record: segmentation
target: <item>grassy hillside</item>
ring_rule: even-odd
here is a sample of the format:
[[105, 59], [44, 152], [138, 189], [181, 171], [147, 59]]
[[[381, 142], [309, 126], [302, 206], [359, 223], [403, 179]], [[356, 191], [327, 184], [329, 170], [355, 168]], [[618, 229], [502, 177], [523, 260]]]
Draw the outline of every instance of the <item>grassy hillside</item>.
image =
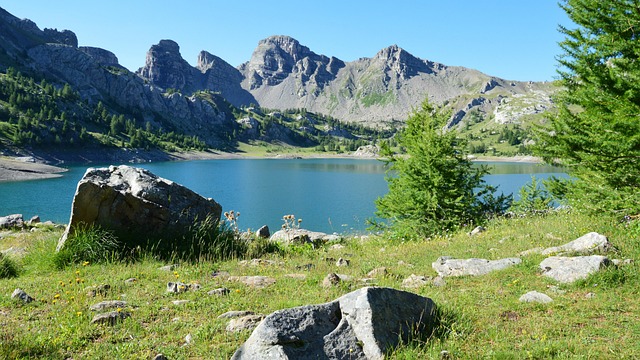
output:
[[[148, 359], [160, 352], [170, 359], [202, 358], [227, 359], [251, 332], [230, 333], [224, 330], [228, 322], [216, 316], [231, 310], [248, 310], [266, 315], [278, 309], [327, 302], [364, 285], [360, 280], [372, 269], [385, 266], [390, 274], [376, 278], [375, 285], [402, 289], [402, 280], [412, 275], [436, 276], [430, 265], [440, 256], [495, 259], [514, 256], [527, 249], [560, 245], [593, 230], [606, 235], [618, 250], [610, 257], [638, 259], [640, 255], [640, 224], [621, 222], [617, 219], [560, 212], [544, 216], [493, 220], [484, 233], [471, 237], [464, 232], [413, 242], [394, 241], [382, 236], [346, 239], [341, 250], [324, 246], [318, 249], [302, 246], [285, 248], [282, 253], [263, 256], [273, 264], [243, 265], [238, 260], [182, 263], [172, 271], [159, 270], [165, 264], [148, 257], [136, 262], [81, 263], [59, 270], [54, 267], [54, 249], [62, 230], [44, 227], [34, 232], [1, 232], [0, 250], [25, 247], [26, 254], [15, 259], [19, 272], [18, 277], [0, 279], [0, 358], [106, 358]], [[441, 351], [446, 350], [455, 359], [497, 358], [502, 359], [618, 359], [639, 357], [640, 308], [638, 304], [640, 272], [637, 263], [607, 270], [571, 285], [558, 285], [538, 273], [538, 267], [543, 255], [523, 256], [523, 263], [512, 268], [480, 277], [446, 278], [444, 286], [427, 285], [410, 291], [433, 299], [442, 311], [441, 325], [433, 338], [409, 343], [390, 354], [389, 359], [438, 358]], [[131, 317], [113, 326], [89, 324], [94, 314], [88, 307], [103, 300], [123, 299], [129, 304], [120, 310], [131, 313]], [[225, 271], [232, 275], [261, 275], [275, 277], [275, 284], [259, 290], [212, 275]], [[521, 303], [517, 298], [531, 290], [547, 293], [554, 301], [548, 305]], [[321, 287], [322, 279], [331, 271], [349, 275], [356, 279], [328, 289]], [[165, 292], [167, 281], [177, 281], [202, 285], [201, 290], [175, 294]], [[15, 288], [21, 288], [37, 300], [25, 305], [9, 297]], [[89, 287], [108, 283], [112, 287], [102, 294], [90, 298]], [[209, 290], [225, 286], [231, 293], [222, 297], [206, 295]], [[352, 261], [349, 267], [335, 267], [335, 260], [342, 257]], [[291, 278], [286, 274], [304, 274], [304, 279]], [[186, 304], [174, 305], [174, 300], [189, 300]], [[190, 334], [192, 341], [185, 346], [185, 337]]]

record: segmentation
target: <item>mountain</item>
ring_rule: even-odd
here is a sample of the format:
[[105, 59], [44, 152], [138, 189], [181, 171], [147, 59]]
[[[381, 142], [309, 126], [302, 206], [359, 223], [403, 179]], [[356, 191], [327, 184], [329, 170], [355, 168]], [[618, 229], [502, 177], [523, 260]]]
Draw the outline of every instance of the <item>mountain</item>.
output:
[[[550, 94], [555, 90], [550, 83], [508, 81], [460, 66], [450, 66], [418, 58], [396, 45], [382, 49], [372, 57], [346, 62], [335, 57], [317, 54], [290, 36], [272, 36], [260, 41], [249, 61], [236, 68], [206, 50], [199, 53], [196, 66], [192, 66], [181, 56], [179, 44], [169, 39], [161, 40], [149, 49], [143, 67], [133, 72], [120, 65], [115, 53], [96, 47], [79, 47], [76, 35], [69, 30], [41, 29], [30, 20], [17, 18], [0, 8], [0, 71], [14, 68], [34, 79], [46, 80], [59, 90], [68, 84], [84, 103], [75, 107], [66, 103], [59, 106], [61, 112], [76, 114], [71, 119], [92, 133], [107, 133], [111, 143], [139, 144], [133, 140], [136, 128], [146, 137], [168, 138], [176, 134], [192, 138], [184, 143], [203, 141], [207, 147], [234, 149], [238, 141], [282, 142], [293, 145], [322, 145], [322, 139], [342, 134], [343, 127], [338, 121], [352, 123], [355, 129], [364, 133], [364, 128], [397, 129], [412, 110], [426, 98], [451, 110], [450, 127], [460, 127], [471, 132], [468, 136], [481, 149], [487, 133], [496, 135], [505, 124], [516, 124], [506, 136], [524, 141], [519, 124], [553, 107]], [[33, 93], [44, 89], [44, 85], [24, 85], [19, 75], [10, 80]], [[291, 114], [291, 108], [315, 113], [315, 123], [298, 114]], [[86, 114], [101, 113], [102, 122], [86, 123]], [[258, 117], [249, 110], [257, 107], [272, 109]], [[121, 122], [128, 122], [127, 134], [113, 131], [122, 129]], [[290, 114], [281, 119], [273, 116], [275, 110]], [[47, 127], [34, 121], [41, 128], [31, 133], [46, 132]], [[54, 138], [56, 134], [43, 133], [42, 137]], [[117, 116], [125, 116], [126, 120], [112, 119]], [[62, 128], [62, 123], [48, 128]]]
[[[254, 104], [273, 109], [303, 108], [347, 121], [373, 126], [387, 126], [394, 120], [402, 120], [427, 97], [436, 104], [449, 103], [452, 111], [451, 126], [456, 125], [472, 110], [487, 118], [498, 118], [505, 122], [518, 122], [523, 115], [536, 114], [551, 106], [550, 94], [553, 90], [549, 83], [509, 81], [484, 74], [476, 70], [458, 66], [450, 66], [418, 58], [396, 45], [380, 50], [374, 57], [345, 62], [335, 57], [319, 55], [289, 36], [271, 36], [259, 42], [249, 61], [235, 69], [221, 59], [204, 52], [198, 58], [197, 72], [180, 56], [175, 45], [160, 54], [155, 50], [168, 40], [163, 40], [148, 51], [146, 66], [138, 71], [139, 76], [159, 87], [179, 89], [187, 93], [203, 89], [219, 92], [235, 106]], [[504, 104], [514, 97], [529, 103], [540, 103], [542, 106], [505, 110]], [[203, 54], [216, 59], [206, 67], [201, 66]], [[160, 73], [171, 74], [175, 79], [169, 82], [155, 74]], [[214, 79], [210, 73], [218, 74]]]

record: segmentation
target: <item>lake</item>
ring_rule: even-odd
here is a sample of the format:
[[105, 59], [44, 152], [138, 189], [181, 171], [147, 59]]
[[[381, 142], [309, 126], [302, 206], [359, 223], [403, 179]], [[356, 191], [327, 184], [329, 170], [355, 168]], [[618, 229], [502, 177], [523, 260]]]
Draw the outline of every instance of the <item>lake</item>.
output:
[[[234, 210], [242, 213], [237, 223], [242, 230], [249, 228], [254, 230], [265, 224], [274, 232], [282, 226], [282, 215], [291, 214], [304, 220], [300, 226], [315, 231], [345, 233], [366, 231], [366, 220], [374, 215], [375, 210], [374, 199], [387, 193], [387, 185], [384, 179], [385, 169], [382, 162], [375, 160], [343, 159], [235, 159], [148, 163], [134, 165], [148, 169], [157, 175], [179, 183], [206, 197], [211, 197], [221, 204], [224, 211]], [[68, 223], [72, 200], [78, 182], [83, 176], [88, 166], [72, 166], [61, 178], [16, 182], [0, 182], [0, 216], [21, 213], [27, 219], [34, 215], [39, 215], [43, 221], [49, 220], [59, 223]], [[485, 163], [491, 167], [493, 173], [484, 177], [488, 184], [499, 186], [499, 191], [516, 194], [521, 186], [530, 181], [532, 174], [539, 178], [546, 178], [552, 175], [566, 176], [558, 168], [530, 163], [495, 163]]]

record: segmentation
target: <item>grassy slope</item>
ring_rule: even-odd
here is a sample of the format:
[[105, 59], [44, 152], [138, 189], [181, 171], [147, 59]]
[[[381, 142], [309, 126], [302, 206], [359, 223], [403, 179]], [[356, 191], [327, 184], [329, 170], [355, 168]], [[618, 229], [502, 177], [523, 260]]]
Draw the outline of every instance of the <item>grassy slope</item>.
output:
[[[55, 271], [50, 264], [60, 230], [4, 234], [0, 241], [0, 249], [28, 245], [28, 253], [20, 263], [23, 270], [18, 278], [0, 280], [0, 358], [115, 358], [148, 359], [160, 351], [171, 359], [186, 358], [228, 358], [251, 333], [230, 334], [225, 331], [226, 322], [215, 318], [228, 310], [247, 310], [267, 314], [277, 309], [329, 301], [362, 286], [357, 280], [326, 290], [320, 284], [328, 272], [338, 272], [360, 278], [376, 267], [385, 266], [391, 274], [378, 280], [377, 285], [401, 289], [402, 280], [411, 274], [435, 276], [430, 264], [442, 255], [464, 258], [475, 257], [494, 259], [514, 256], [525, 249], [563, 244], [593, 230], [605, 234], [620, 251], [612, 257], [639, 259], [638, 230], [629, 230], [612, 219], [571, 214], [555, 214], [541, 217], [493, 221], [485, 233], [472, 237], [462, 233], [426, 241], [403, 243], [381, 238], [348, 240], [341, 250], [290, 248], [283, 257], [270, 257], [283, 265], [251, 267], [239, 265], [237, 260], [212, 263], [183, 264], [173, 272], [157, 270], [164, 264], [150, 259], [132, 264], [89, 264]], [[565, 293], [555, 293], [548, 288], [555, 283], [540, 275], [537, 268], [543, 257], [533, 254], [515, 268], [480, 277], [447, 278], [445, 287], [427, 286], [410, 291], [432, 298], [445, 314], [439, 336], [424, 342], [414, 341], [391, 354], [390, 359], [436, 358], [442, 350], [447, 350], [456, 358], [536, 358], [639, 358], [640, 352], [637, 341], [640, 335], [639, 273], [637, 264], [604, 272], [578, 284], [561, 286]], [[87, 308], [98, 301], [122, 298], [129, 302], [132, 317], [113, 327], [90, 325], [93, 313]], [[239, 283], [225, 281], [211, 276], [214, 270], [223, 270], [235, 275], [267, 275], [277, 278], [276, 285], [263, 289], [253, 289]], [[165, 293], [166, 282], [177, 280], [202, 284], [203, 290], [181, 294]], [[555, 300], [549, 305], [519, 303], [518, 298], [531, 289], [546, 293]], [[85, 287], [104, 283], [111, 284], [111, 292], [105, 297], [88, 298]], [[22, 304], [10, 299], [10, 293], [18, 286], [38, 300], [30, 304]], [[221, 286], [231, 289], [230, 295], [223, 297], [208, 296], [205, 292]], [[351, 267], [336, 268], [327, 258], [350, 258]], [[283, 276], [292, 273], [306, 273], [306, 280], [297, 280]], [[178, 306], [171, 303], [178, 299], [188, 299], [190, 303]], [[307, 264], [315, 265], [309, 272], [296, 268]], [[129, 286], [123, 281], [133, 276], [139, 280]], [[183, 346], [186, 334], [191, 334], [193, 343]], [[586, 298], [587, 293], [595, 293], [595, 298]]]

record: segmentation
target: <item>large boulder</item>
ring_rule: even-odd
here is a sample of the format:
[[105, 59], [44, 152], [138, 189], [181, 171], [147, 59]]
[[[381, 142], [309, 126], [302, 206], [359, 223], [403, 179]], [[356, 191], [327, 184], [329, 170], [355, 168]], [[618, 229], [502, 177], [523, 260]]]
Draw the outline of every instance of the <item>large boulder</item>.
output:
[[366, 287], [345, 295], [329, 303], [305, 306], [277, 311], [266, 317], [254, 331], [247, 341], [235, 352], [232, 359], [382, 359], [386, 353], [413, 334], [427, 334], [433, 329], [436, 307], [432, 300], [412, 293], [388, 288]]
[[169, 180], [159, 177], [144, 169], [121, 165], [104, 168], [89, 168], [79, 183], [73, 200], [70, 221], [57, 246], [58, 251], [63, 248], [68, 238], [73, 235], [76, 229], [83, 226], [96, 226], [112, 232], [128, 247], [151, 245], [150, 241], [165, 239], [171, 241], [179, 239], [198, 223], [208, 218], [216, 221], [220, 219], [222, 207], [212, 199], [205, 198], [185, 187]]

